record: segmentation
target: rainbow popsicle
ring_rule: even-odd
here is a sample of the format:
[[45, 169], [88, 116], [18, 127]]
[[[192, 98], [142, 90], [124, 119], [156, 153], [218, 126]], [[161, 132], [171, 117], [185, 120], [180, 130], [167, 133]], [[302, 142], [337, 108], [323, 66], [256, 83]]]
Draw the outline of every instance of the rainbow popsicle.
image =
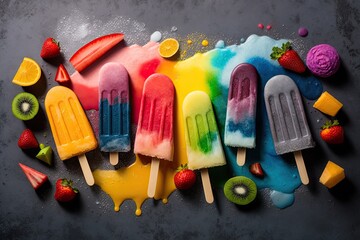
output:
[[68, 88], [61, 86], [57, 86], [50, 89], [47, 94], [45, 100], [45, 105], [46, 111], [56, 146], [58, 154], [61, 160], [66, 160], [73, 157], [78, 156], [81, 167], [87, 184], [91, 186], [94, 184], [94, 179], [89, 165], [86, 158], [85, 153], [97, 148], [97, 142], [91, 126], [81, 105], [74, 92]]
[[237, 161], [238, 165], [243, 166], [245, 162], [246, 154], [246, 148], [255, 148], [256, 128], [256, 114], [257, 92], [257, 77], [258, 79], [256, 68], [246, 62], [235, 67], [231, 75], [229, 88], [227, 110], [225, 126], [225, 131], [224, 142], [227, 146], [238, 147], [237, 156]]
[[170, 78], [162, 74], [153, 74], [146, 79], [144, 85], [141, 102], [140, 112], [134, 147], [134, 153], [152, 157], [150, 176], [148, 190], [148, 197], [154, 197], [156, 188], [157, 178], [160, 161], [158, 159], [164, 159], [169, 161], [173, 160], [174, 145], [173, 142], [173, 119], [174, 97], [175, 91], [174, 86]]
[[99, 130], [100, 150], [106, 152], [110, 152], [110, 163], [115, 166], [118, 162], [118, 152], [126, 152], [130, 150], [130, 111], [129, 88], [129, 78], [128, 73], [124, 66], [119, 63], [109, 62], [100, 69], [99, 76]]
[[265, 86], [264, 93], [267, 114], [276, 152], [278, 154], [282, 154], [292, 152], [294, 152], [296, 162], [302, 183], [307, 185], [309, 181], [301, 150], [315, 146], [311, 134], [306, 118], [301, 98], [301, 96], [297, 87], [293, 80], [287, 76], [283, 75], [277, 75], [270, 79]]
[[213, 203], [213, 195], [209, 176], [207, 168], [225, 165], [226, 163], [214, 114], [211, 102], [209, 97], [204, 91], [193, 91], [186, 96], [183, 102], [183, 115], [185, 126], [185, 140], [186, 144], [189, 169], [195, 170], [200, 169], [206, 201], [209, 203]]

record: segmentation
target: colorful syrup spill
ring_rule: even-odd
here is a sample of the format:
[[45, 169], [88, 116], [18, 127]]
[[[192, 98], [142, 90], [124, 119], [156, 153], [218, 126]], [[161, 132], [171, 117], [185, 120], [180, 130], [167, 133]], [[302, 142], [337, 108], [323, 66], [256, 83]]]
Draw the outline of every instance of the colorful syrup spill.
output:
[[[157, 52], [158, 43], [150, 42], [142, 47], [134, 45], [116, 50], [84, 73], [80, 74], [76, 72], [71, 76], [73, 88], [86, 110], [97, 109], [97, 81], [98, 71], [104, 63], [113, 61], [122, 63], [128, 71], [131, 81], [130, 88], [132, 100], [132, 123], [137, 124], [143, 82], [148, 76], [156, 72], [164, 74], [171, 78], [176, 90], [174, 139], [175, 149], [173, 162], [161, 161], [160, 170], [155, 199], [162, 199], [165, 204], [169, 196], [175, 189], [173, 177], [178, 166], [187, 162], [186, 148], [184, 134], [184, 126], [182, 116], [182, 102], [187, 94], [196, 90], [204, 91], [209, 94], [213, 104], [217, 122], [221, 137], [224, 137], [224, 130], [229, 82], [232, 70], [240, 63], [250, 63], [257, 69], [259, 76], [257, 115], [257, 125], [256, 148], [247, 151], [247, 160], [245, 165], [241, 167], [236, 164], [236, 149], [231, 147], [224, 147], [228, 165], [221, 167], [211, 168], [210, 171], [213, 187], [222, 187], [224, 182], [233, 176], [229, 176], [229, 169], [235, 175], [247, 176], [255, 181], [259, 189], [269, 188], [278, 192], [294, 196], [294, 192], [301, 184], [294, 162], [286, 161], [275, 153], [266, 114], [263, 96], [263, 90], [267, 80], [276, 75], [283, 74], [287, 75], [295, 81], [304, 97], [312, 100], [317, 98], [322, 92], [322, 85], [317, 79], [311, 76], [302, 76], [285, 70], [269, 57], [273, 46], [279, 46], [288, 40], [275, 40], [265, 36], [252, 35], [241, 45], [222, 46], [204, 53], [198, 53], [188, 59], [176, 62], [162, 59]], [[148, 165], [150, 159], [136, 155], [136, 161], [130, 166], [115, 170], [94, 170], [95, 183], [112, 198], [116, 212], [125, 199], [133, 199], [136, 204], [136, 215], [141, 215], [141, 205], [147, 198], [146, 192], [150, 167]], [[249, 171], [249, 165], [254, 162], [260, 162], [265, 172], [264, 179], [255, 178]], [[291, 205], [292, 201], [287, 201], [287, 205]]]

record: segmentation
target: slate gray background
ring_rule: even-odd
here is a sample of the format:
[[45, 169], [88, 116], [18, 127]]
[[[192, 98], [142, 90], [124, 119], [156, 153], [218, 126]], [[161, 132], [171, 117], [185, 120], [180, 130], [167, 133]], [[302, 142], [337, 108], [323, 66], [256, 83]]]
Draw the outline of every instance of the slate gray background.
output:
[[[20, 1], [0, 0], [0, 183], [0, 239], [189, 239], [360, 239], [359, 194], [360, 174], [359, 143], [359, 113], [360, 21], [360, 1], [335, 1], [327, 0], [269, 1], [245, 0], [223, 1], [207, 0], [185, 1], [146, 0], [98, 1]], [[43, 39], [49, 36], [55, 36], [59, 21], [73, 10], [78, 10], [92, 19], [98, 19], [105, 22], [117, 16], [121, 16], [143, 23], [147, 33], [166, 29], [170, 32], [171, 26], [177, 26], [177, 36], [184, 36], [189, 33], [199, 32], [219, 39], [224, 36], [238, 43], [240, 39], [254, 33], [295, 40], [303, 60], [308, 49], [316, 44], [329, 43], [339, 50], [342, 60], [342, 68], [334, 78], [322, 81], [325, 88], [343, 102], [344, 108], [338, 116], [345, 126], [346, 142], [342, 147], [330, 148], [320, 140], [317, 132], [325, 117], [319, 112], [312, 110], [312, 102], [306, 105], [309, 121], [318, 145], [316, 149], [304, 152], [305, 158], [312, 160], [306, 162], [311, 182], [309, 186], [300, 188], [296, 193], [296, 200], [292, 207], [282, 210], [271, 206], [266, 191], [261, 193], [255, 204], [247, 208], [236, 207], [224, 198], [220, 189], [215, 191], [216, 203], [211, 205], [205, 203], [199, 181], [192, 191], [184, 193], [174, 192], [170, 197], [169, 203], [165, 205], [158, 201], [147, 200], [142, 207], [143, 215], [139, 217], [134, 216], [135, 204], [128, 200], [122, 205], [120, 212], [114, 212], [111, 199], [97, 187], [89, 188], [84, 183], [76, 160], [63, 163], [58, 160], [50, 168], [19, 150], [17, 146], [17, 138], [25, 127], [31, 127], [40, 141], [53, 144], [43, 110], [32, 122], [24, 123], [14, 118], [11, 112], [11, 101], [14, 95], [24, 89], [11, 83], [18, 66], [24, 56], [32, 57], [41, 64], [46, 81], [40, 86], [25, 89], [36, 94], [42, 104], [48, 87], [57, 84], [52, 81], [56, 70], [56, 64], [46, 63], [39, 56]], [[80, 190], [80, 197], [73, 205], [60, 205], [53, 198], [55, 180], [63, 176], [73, 178]], [[330, 159], [344, 167], [348, 178], [331, 192], [317, 182], [326, 162]], [[18, 162], [22, 162], [48, 174], [51, 184], [44, 190], [37, 193], [32, 189], [18, 166]], [[309, 37], [301, 39], [296, 33], [300, 25], [309, 28]], [[273, 29], [269, 31], [257, 29], [257, 23], [271, 24]], [[89, 159], [97, 158], [100, 154], [96, 152], [88, 155]], [[96, 33], [90, 33], [89, 39], [97, 37]], [[76, 42], [74, 46], [81, 46], [86, 42]], [[149, 39], [138, 39], [141, 45]], [[67, 59], [71, 54], [63, 56]]]

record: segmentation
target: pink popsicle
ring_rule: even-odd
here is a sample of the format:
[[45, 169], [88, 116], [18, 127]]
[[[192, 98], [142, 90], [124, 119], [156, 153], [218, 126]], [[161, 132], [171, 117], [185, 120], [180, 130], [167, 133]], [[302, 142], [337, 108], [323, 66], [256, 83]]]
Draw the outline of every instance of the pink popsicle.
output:
[[148, 191], [148, 196], [152, 198], [155, 194], [159, 164], [160, 163], [159, 159], [164, 159], [169, 161], [173, 161], [173, 119], [174, 97], [174, 86], [170, 78], [162, 74], [153, 74], [145, 80], [142, 96], [137, 130], [134, 147], [134, 153], [152, 157], [151, 168]]

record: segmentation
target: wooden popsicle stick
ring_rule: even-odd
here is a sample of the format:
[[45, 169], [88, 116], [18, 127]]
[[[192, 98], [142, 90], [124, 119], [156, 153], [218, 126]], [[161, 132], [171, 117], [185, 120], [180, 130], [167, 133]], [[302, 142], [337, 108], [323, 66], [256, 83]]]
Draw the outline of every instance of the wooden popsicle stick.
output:
[[119, 160], [118, 156], [118, 152], [110, 152], [109, 155], [111, 165], [115, 166], [116, 165], [118, 164], [118, 160]]
[[92, 174], [92, 172], [89, 165], [85, 154], [81, 154], [83, 155], [79, 155], [78, 157], [81, 168], [86, 182], [89, 186], [93, 186], [95, 182], [94, 178]]
[[214, 199], [212, 189], [209, 175], [208, 171], [209, 170], [205, 168], [200, 170], [203, 187], [206, 201], [210, 204], [213, 203]]
[[152, 198], [155, 196], [157, 181], [159, 168], [160, 162], [160, 160], [156, 158], [153, 158], [151, 162], [150, 176], [149, 180], [148, 191], [148, 197]]
[[237, 163], [239, 166], [243, 166], [245, 164], [246, 154], [246, 148], [239, 147], [237, 150]]
[[309, 180], [306, 168], [302, 155], [301, 151], [295, 151], [294, 154], [295, 159], [298, 170], [300, 176], [301, 182], [305, 185], [307, 185], [309, 182]]

